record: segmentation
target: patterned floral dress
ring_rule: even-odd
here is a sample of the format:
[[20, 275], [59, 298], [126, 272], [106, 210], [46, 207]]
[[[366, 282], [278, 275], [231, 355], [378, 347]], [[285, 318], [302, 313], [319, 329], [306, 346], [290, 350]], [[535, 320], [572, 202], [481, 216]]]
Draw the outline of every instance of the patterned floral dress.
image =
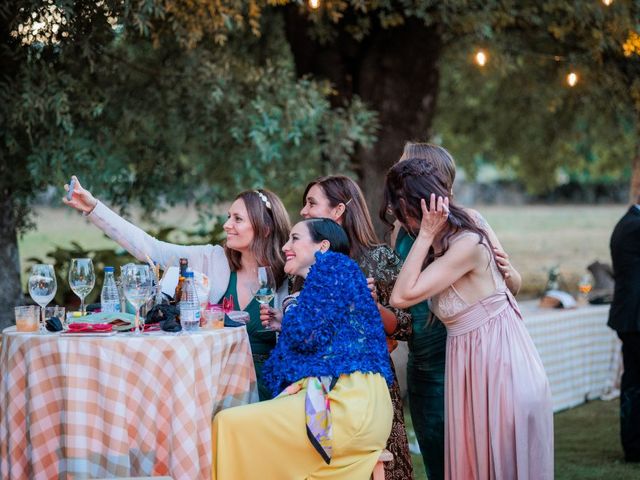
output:
[[[401, 268], [402, 262], [396, 253], [386, 245], [379, 245], [370, 249], [356, 261], [367, 277], [373, 277], [375, 281], [380, 304], [390, 309], [396, 316], [398, 320], [398, 326], [392, 337], [404, 338], [409, 337], [411, 332], [411, 314], [407, 311], [389, 306], [389, 300], [398, 274]], [[393, 405], [394, 412], [391, 433], [386, 447], [394, 456], [393, 462], [385, 463], [385, 479], [390, 480], [408, 480], [413, 478], [413, 472], [404, 420], [403, 404], [397, 379], [395, 375], [395, 368], [392, 361], [392, 367], [394, 371], [394, 383], [389, 389]], [[388, 344], [393, 345], [396, 341], [388, 337]]]

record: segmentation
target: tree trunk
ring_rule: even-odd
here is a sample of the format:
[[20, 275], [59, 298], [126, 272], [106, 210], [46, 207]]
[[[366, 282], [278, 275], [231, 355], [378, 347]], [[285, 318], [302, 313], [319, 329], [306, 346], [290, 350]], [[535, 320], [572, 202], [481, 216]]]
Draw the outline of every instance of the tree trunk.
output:
[[[430, 135], [429, 131], [435, 110], [439, 79], [438, 61], [442, 51], [442, 41], [435, 28], [427, 27], [420, 20], [408, 19], [403, 26], [386, 29], [375, 25], [367, 37], [360, 42], [355, 41], [348, 33], [341, 31], [333, 44], [320, 45], [308, 36], [310, 26], [304, 17], [300, 17], [298, 8], [289, 8], [286, 12], [287, 37], [295, 59], [298, 75], [310, 74], [329, 79], [339, 93], [335, 104], [339, 105], [357, 94], [379, 113], [380, 129], [377, 142], [370, 150], [360, 150], [354, 159], [355, 168], [379, 233], [382, 223], [377, 220], [385, 174], [388, 168], [399, 159], [406, 141], [426, 141]], [[372, 17], [372, 24], [378, 25]]]
[[[22, 303], [23, 297], [20, 279], [20, 262], [18, 250], [17, 235], [18, 227], [26, 224], [27, 208], [16, 201], [18, 192], [23, 195], [30, 190], [30, 176], [26, 169], [26, 156], [22, 150], [16, 148], [16, 141], [22, 142], [26, 136], [25, 131], [9, 132], [8, 120], [10, 108], [6, 103], [0, 106], [0, 330], [15, 323], [13, 307]], [[19, 2], [9, 2], [0, 9], [0, 70], [3, 76], [3, 88], [8, 88], [15, 99], [21, 92], [10, 90], [20, 82], [20, 62], [26, 58], [24, 51], [20, 49], [19, 40], [11, 35], [11, 24], [21, 7]], [[18, 150], [18, 153], [11, 154], [9, 150]], [[8, 148], [11, 142], [12, 148]]]
[[11, 199], [4, 191], [0, 202], [0, 265], [3, 265], [0, 269], [0, 330], [15, 323], [13, 307], [22, 303], [22, 293], [20, 281], [20, 263], [17, 239], [16, 224], [14, 217], [14, 210]]

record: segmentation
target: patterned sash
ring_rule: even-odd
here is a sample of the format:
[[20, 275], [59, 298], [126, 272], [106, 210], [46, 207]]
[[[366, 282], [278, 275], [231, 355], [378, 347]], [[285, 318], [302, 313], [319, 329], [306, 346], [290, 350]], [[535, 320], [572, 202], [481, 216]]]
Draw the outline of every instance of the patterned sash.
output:
[[333, 388], [337, 382], [338, 378], [330, 376], [323, 376], [321, 377], [309, 377], [288, 386], [279, 396], [283, 396], [297, 394], [304, 386], [306, 381], [305, 411], [306, 429], [307, 435], [312, 445], [318, 452], [326, 463], [330, 464], [332, 453], [332, 423], [330, 401], [328, 394]]

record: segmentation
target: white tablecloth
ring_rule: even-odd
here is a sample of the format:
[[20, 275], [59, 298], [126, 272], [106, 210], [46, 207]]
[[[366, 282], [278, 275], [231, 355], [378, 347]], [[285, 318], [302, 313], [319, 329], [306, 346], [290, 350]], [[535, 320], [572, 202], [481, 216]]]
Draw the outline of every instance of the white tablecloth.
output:
[[519, 302], [527, 328], [537, 348], [549, 379], [553, 399], [554, 411], [570, 408], [591, 399], [599, 398], [604, 395], [614, 396], [621, 371], [621, 355], [620, 342], [615, 332], [607, 327], [609, 305], [587, 306], [571, 309], [545, 309], [537, 307], [537, 300], [528, 302]]

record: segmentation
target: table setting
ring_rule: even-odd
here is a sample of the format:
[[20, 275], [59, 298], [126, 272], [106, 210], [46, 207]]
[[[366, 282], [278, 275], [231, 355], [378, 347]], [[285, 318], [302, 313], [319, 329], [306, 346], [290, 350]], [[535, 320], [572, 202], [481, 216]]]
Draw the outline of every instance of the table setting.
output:
[[79, 312], [70, 312], [60, 305], [54, 311], [49, 304], [56, 294], [54, 268], [33, 268], [29, 283], [29, 292], [39, 306], [20, 306], [15, 309], [16, 325], [3, 330], [0, 354], [0, 463], [0, 479], [101, 478], [116, 476], [170, 475], [174, 478], [206, 478], [211, 476], [211, 419], [221, 409], [254, 402], [258, 399], [255, 372], [246, 329], [241, 322], [234, 328], [224, 328], [224, 319], [234, 315], [227, 305], [204, 305], [194, 316], [198, 322], [197, 328], [186, 330], [180, 326], [180, 306], [156, 302], [161, 276], [148, 265], [123, 266], [122, 289], [126, 300], [136, 311], [86, 311], [84, 300], [95, 284], [95, 273], [91, 260], [73, 263], [68, 280], [81, 301]]

